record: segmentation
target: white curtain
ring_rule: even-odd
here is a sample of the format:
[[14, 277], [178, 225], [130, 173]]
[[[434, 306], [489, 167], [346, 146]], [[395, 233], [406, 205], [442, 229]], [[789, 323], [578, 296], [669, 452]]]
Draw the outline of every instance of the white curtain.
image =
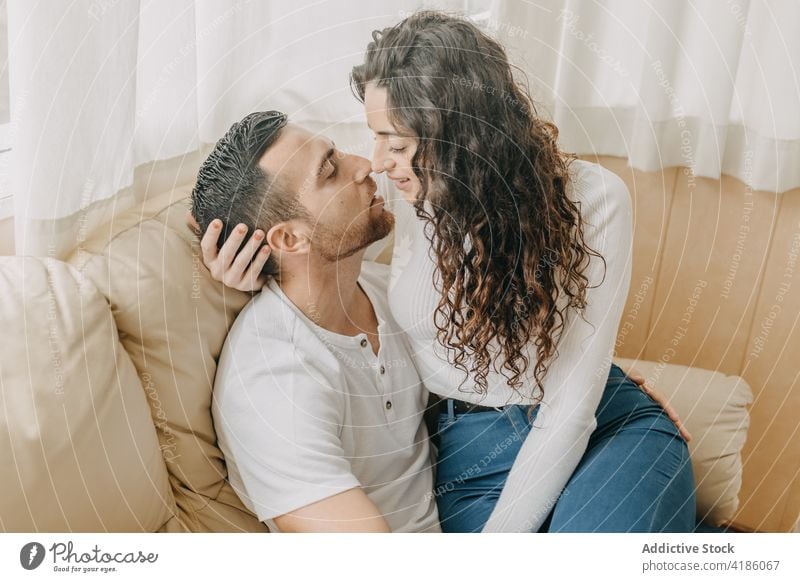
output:
[[531, 89], [543, 110], [559, 127], [563, 148], [581, 154], [599, 154], [627, 157], [631, 166], [645, 171], [672, 166], [687, 166], [691, 175], [717, 178], [723, 173], [735, 176], [754, 189], [781, 192], [800, 186], [800, 2], [796, 0], [540, 0], [496, 3], [484, 17], [529, 79]]
[[[349, 90], [348, 75], [352, 66], [361, 60], [372, 30], [394, 24], [423, 5], [421, 1], [391, 0], [364, 2], [305, 0], [291, 2], [254, 0], [69, 0], [10, 0], [8, 5], [12, 163], [10, 182], [14, 200], [16, 254], [64, 257], [85, 238], [87, 231], [146, 195], [193, 178], [204, 144], [214, 143], [234, 121], [257, 109], [285, 110], [293, 120], [336, 134], [351, 151], [368, 152], [371, 144], [361, 109]], [[154, 184], [160, 174], [146, 163], [169, 159], [172, 183]], [[467, 0], [453, 0], [436, 6], [461, 12], [469, 8]]]
[[549, 0], [501, 2], [482, 0], [375, 0], [367, 3], [342, 0], [297, 0], [293, 2], [255, 0], [74, 0], [12, 0], [8, 1], [11, 176], [17, 253], [63, 257], [80, 243], [90, 229], [144, 196], [192, 179], [203, 153], [235, 121], [254, 109], [281, 109], [296, 121], [330, 134], [347, 150], [368, 155], [371, 143], [360, 107], [349, 91], [348, 72], [361, 59], [372, 30], [393, 24], [421, 6], [476, 14], [476, 21], [508, 46], [513, 59], [527, 72], [534, 94], [560, 127], [564, 148], [577, 152], [627, 156], [635, 167], [649, 170], [674, 165], [689, 166], [698, 175], [716, 177], [722, 172], [735, 175], [758, 189], [781, 191], [800, 186], [800, 3], [796, 0], [722, 0], [653, 2], [638, 0]]

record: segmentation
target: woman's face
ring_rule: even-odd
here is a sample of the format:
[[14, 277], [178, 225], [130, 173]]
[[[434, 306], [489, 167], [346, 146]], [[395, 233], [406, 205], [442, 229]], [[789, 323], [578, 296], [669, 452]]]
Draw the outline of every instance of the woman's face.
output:
[[387, 94], [386, 89], [371, 82], [366, 85], [364, 102], [368, 124], [375, 137], [375, 144], [372, 156], [372, 170], [377, 173], [386, 172], [407, 201], [414, 202], [420, 190], [420, 183], [411, 168], [411, 161], [418, 146], [418, 140], [416, 136], [401, 132], [392, 123], [388, 115]]

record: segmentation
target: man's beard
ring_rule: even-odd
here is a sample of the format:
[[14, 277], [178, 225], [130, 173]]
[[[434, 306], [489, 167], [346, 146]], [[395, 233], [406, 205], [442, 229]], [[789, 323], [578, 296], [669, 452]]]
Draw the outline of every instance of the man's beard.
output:
[[376, 217], [371, 217], [371, 208], [367, 215], [367, 221], [359, 224], [351, 224], [339, 229], [333, 228], [323, 224], [317, 224], [312, 242], [312, 247], [323, 259], [332, 262], [348, 258], [371, 244], [388, 236], [394, 226], [395, 218], [391, 212], [383, 211]]

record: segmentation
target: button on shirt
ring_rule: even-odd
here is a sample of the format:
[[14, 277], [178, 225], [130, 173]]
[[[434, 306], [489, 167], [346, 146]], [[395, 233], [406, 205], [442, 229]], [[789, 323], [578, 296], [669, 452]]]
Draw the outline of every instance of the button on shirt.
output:
[[386, 296], [389, 273], [387, 266], [365, 261], [358, 282], [372, 303], [378, 322], [379, 352], [376, 356], [366, 335], [346, 336], [320, 328], [296, 307], [273, 280], [245, 308], [232, 326], [221, 355], [215, 382], [212, 411], [220, 446], [227, 461], [230, 483], [250, 510], [275, 530], [274, 518], [357, 486], [361, 487], [382, 513], [392, 531], [439, 531], [426, 426], [421, 418], [428, 399], [410, 355], [408, 341], [390, 315]]

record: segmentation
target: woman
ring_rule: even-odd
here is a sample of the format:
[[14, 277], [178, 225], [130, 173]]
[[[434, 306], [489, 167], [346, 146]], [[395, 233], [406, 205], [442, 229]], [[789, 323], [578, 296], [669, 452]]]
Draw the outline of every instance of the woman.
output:
[[417, 212], [413, 249], [406, 265], [394, 260], [390, 302], [393, 315], [410, 336], [419, 370], [428, 390], [439, 397], [438, 429], [433, 436], [439, 452], [436, 493], [443, 531], [692, 531], [695, 517], [694, 483], [686, 444], [668, 415], [610, 360], [629, 284], [631, 235], [629, 194], [620, 179], [596, 165], [574, 159], [558, 151], [555, 126], [537, 117], [527, 91], [514, 80], [503, 47], [466, 20], [424, 11], [373, 35], [364, 63], [354, 68], [350, 80], [376, 138], [372, 170], [386, 173]]

